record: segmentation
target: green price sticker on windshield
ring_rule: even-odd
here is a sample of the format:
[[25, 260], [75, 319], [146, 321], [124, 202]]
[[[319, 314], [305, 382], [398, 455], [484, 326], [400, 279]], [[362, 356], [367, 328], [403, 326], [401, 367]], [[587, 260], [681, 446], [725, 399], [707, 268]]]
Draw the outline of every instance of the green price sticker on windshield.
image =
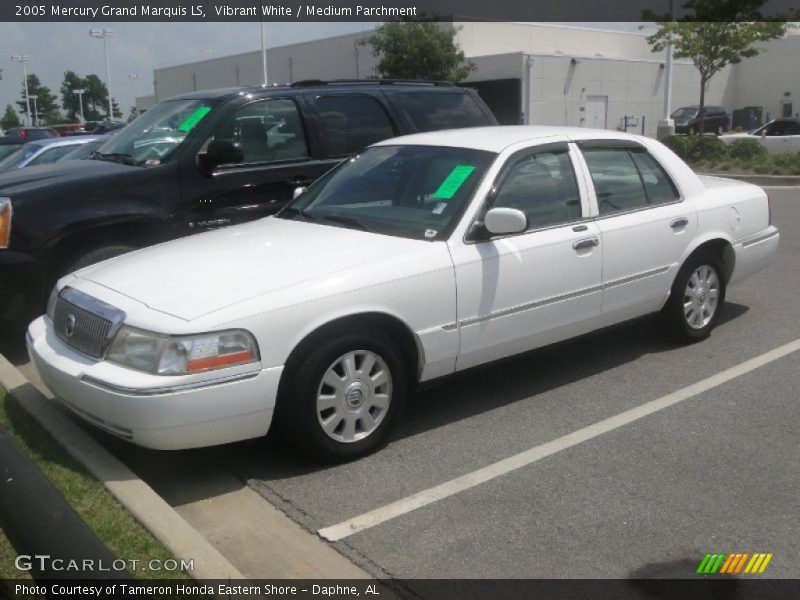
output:
[[185, 132], [189, 132], [211, 111], [211, 107], [203, 105], [199, 107], [188, 116], [178, 127], [178, 131]]
[[471, 174], [475, 170], [475, 166], [467, 165], [456, 165], [452, 170], [445, 180], [441, 184], [434, 194], [434, 198], [445, 199], [450, 199], [455, 195], [466, 180]]

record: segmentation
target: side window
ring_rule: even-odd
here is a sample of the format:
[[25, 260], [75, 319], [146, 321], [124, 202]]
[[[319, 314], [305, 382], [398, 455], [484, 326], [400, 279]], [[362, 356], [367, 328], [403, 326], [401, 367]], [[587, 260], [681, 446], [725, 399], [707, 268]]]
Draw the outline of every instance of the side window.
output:
[[591, 175], [597, 198], [600, 216], [644, 208], [650, 205], [673, 201], [679, 198], [677, 190], [659, 164], [643, 150], [633, 150], [626, 148], [585, 148], [583, 152]]
[[395, 136], [395, 132], [388, 115], [378, 100], [369, 96], [352, 94], [354, 95], [337, 95], [317, 97], [315, 101], [321, 123], [321, 134], [327, 145], [328, 154], [333, 157], [350, 155], [358, 153], [371, 144]]
[[394, 98], [403, 109], [418, 131], [431, 131], [444, 129], [490, 125], [487, 118], [472, 96], [466, 93], [442, 92], [401, 92], [395, 94]]
[[31, 161], [27, 166], [43, 165], [50, 164], [76, 148], [73, 146], [63, 146], [59, 147], [54, 147], [44, 151], [44, 152]]
[[296, 104], [291, 99], [271, 99], [249, 104], [243, 107], [214, 134], [215, 139], [230, 139], [238, 141], [242, 148], [244, 155], [243, 163], [257, 163], [307, 158], [309, 153], [301, 118]]
[[581, 218], [581, 209], [579, 193], [574, 172], [568, 153], [564, 150], [538, 153], [525, 157], [513, 165], [501, 182], [492, 206], [496, 207], [517, 208], [527, 215], [529, 229], [533, 229], [567, 223]]

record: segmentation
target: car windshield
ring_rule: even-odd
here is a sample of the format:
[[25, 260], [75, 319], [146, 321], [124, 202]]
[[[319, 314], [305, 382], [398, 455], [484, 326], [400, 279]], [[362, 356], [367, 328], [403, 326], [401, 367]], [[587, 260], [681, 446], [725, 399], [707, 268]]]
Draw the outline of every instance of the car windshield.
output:
[[690, 118], [694, 117], [698, 113], [698, 109], [693, 107], [684, 107], [679, 109], [672, 113], [672, 118]]
[[108, 140], [102, 139], [104, 140], [95, 140], [79, 145], [57, 160], [58, 163], [73, 160], [83, 160], [91, 158], [94, 152], [98, 150], [100, 146]]
[[116, 160], [127, 164], [148, 165], [157, 165], [179, 146], [197, 124], [201, 122], [212, 110], [212, 103], [207, 100], [193, 99], [195, 100], [173, 100], [163, 102], [150, 109], [119, 132], [111, 139], [99, 148], [94, 158], [109, 160]]
[[31, 157], [41, 150], [40, 145], [30, 143], [18, 148], [0, 161], [0, 173], [12, 170], [17, 168], [24, 164]]
[[460, 148], [403, 145], [373, 147], [328, 173], [278, 214], [280, 218], [295, 219], [374, 232], [382, 234], [432, 241], [446, 239], [496, 155], [489, 152]]

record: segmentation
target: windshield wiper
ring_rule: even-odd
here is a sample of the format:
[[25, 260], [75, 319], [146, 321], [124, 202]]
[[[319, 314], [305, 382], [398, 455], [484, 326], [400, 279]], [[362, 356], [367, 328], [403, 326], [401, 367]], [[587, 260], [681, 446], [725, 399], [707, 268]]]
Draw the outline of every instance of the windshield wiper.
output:
[[376, 229], [371, 227], [355, 217], [337, 214], [321, 214], [314, 220], [329, 221], [343, 224], [353, 226], [360, 230], [375, 233], [382, 233]]
[[133, 166], [140, 166], [140, 161], [136, 160], [132, 155], [124, 153], [101, 153], [96, 151], [92, 153], [92, 158], [96, 160], [105, 160]]

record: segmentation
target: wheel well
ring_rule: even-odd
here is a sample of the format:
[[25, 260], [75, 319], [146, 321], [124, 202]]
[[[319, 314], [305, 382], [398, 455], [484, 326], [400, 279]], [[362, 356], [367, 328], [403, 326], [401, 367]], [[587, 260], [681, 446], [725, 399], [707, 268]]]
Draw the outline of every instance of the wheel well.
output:
[[52, 278], [60, 274], [61, 270], [73, 262], [82, 254], [96, 248], [108, 245], [128, 245], [138, 248], [154, 244], [169, 239], [166, 229], [161, 223], [150, 221], [133, 221], [92, 227], [73, 232], [62, 237], [48, 250], [48, 276]]
[[718, 256], [722, 264], [723, 271], [722, 275], [726, 284], [730, 280], [735, 264], [735, 253], [730, 243], [726, 240], [718, 238], [704, 242], [692, 252], [692, 256], [700, 250], [709, 250]]
[[337, 335], [361, 327], [366, 327], [380, 330], [397, 344], [407, 362], [409, 373], [415, 383], [419, 376], [422, 351], [416, 337], [408, 326], [398, 318], [384, 313], [372, 312], [350, 315], [336, 319], [321, 326], [306, 336], [291, 352], [286, 362], [284, 373], [288, 371], [300, 361], [314, 345], [324, 338]]

